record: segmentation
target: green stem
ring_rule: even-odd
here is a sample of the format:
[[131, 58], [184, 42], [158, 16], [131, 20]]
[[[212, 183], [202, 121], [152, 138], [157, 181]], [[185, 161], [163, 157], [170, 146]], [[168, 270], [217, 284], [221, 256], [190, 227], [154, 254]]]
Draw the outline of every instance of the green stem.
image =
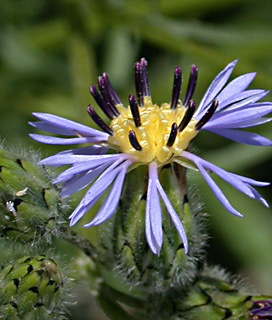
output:
[[89, 257], [93, 260], [96, 261], [98, 256], [96, 248], [86, 239], [70, 228], [65, 225], [62, 225], [60, 229], [62, 233], [62, 238], [68, 242], [72, 243], [73, 244], [81, 250]]

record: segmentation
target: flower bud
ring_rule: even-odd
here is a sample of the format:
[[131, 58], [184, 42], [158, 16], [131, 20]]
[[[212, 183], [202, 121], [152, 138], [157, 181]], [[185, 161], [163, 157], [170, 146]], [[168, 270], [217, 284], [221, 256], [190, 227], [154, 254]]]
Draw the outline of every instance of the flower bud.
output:
[[200, 272], [195, 283], [189, 288], [186, 289], [185, 298], [175, 300], [176, 310], [176, 316], [170, 319], [177, 320], [186, 319], [190, 320], [209, 319], [217, 320], [230, 319], [252, 320], [265, 319], [269, 319], [269, 317], [265, 318], [262, 318], [263, 315], [268, 314], [272, 315], [272, 302], [271, 297], [265, 296], [252, 296], [248, 289], [244, 288], [236, 281], [222, 270], [218, 268], [210, 268], [206, 267], [204, 271]]
[[218, 267], [209, 267], [205, 266], [204, 270], [198, 272], [193, 283], [185, 287], [181, 287], [177, 290], [163, 294], [152, 292], [148, 299], [138, 291], [138, 288], [132, 287], [130, 292], [126, 292], [120, 287], [119, 289], [111, 287], [102, 282], [97, 296], [100, 303], [105, 312], [113, 319], [130, 319], [139, 320], [143, 319], [195, 320], [205, 319], [214, 320], [222, 320], [226, 319], [235, 320], [259, 320], [264, 319], [269, 320], [272, 316], [272, 296], [255, 296], [245, 287], [222, 269]]
[[26, 157], [15, 153], [7, 151], [0, 147], [0, 229], [1, 233], [6, 239], [10, 239], [18, 241], [30, 241], [38, 238], [42, 236], [44, 240], [50, 240], [50, 235], [58, 233], [56, 226], [56, 221], [63, 210], [63, 205], [56, 188], [51, 184], [49, 175], [44, 169], [36, 164], [35, 161], [31, 161], [32, 155]]
[[26, 256], [21, 258], [3, 268], [0, 274], [0, 309], [1, 319], [55, 319], [60, 299], [63, 289], [62, 276], [58, 265], [56, 261], [43, 255], [34, 257]]

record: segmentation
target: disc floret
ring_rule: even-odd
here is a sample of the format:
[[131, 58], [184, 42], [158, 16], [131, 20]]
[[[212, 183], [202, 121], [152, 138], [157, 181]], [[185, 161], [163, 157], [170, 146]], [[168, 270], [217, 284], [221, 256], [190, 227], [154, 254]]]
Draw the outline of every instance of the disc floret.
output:
[[[120, 115], [112, 120], [110, 126], [113, 131], [113, 135], [109, 136], [108, 143], [118, 148], [121, 152], [133, 155], [140, 162], [145, 163], [149, 163], [156, 160], [159, 165], [168, 162], [170, 158], [180, 155], [183, 150], [187, 149], [190, 142], [197, 134], [195, 127], [197, 120], [191, 119], [182, 132], [177, 128], [184, 118], [187, 109], [179, 102], [175, 109], [171, 108], [170, 103], [165, 103], [160, 106], [153, 104], [150, 97], [146, 96], [144, 99], [144, 106], [138, 107], [141, 126], [136, 126], [131, 108], [126, 108], [122, 105], [117, 106]], [[130, 138], [130, 131], [135, 132], [134, 139], [137, 139], [137, 143], [142, 148], [136, 148]]]

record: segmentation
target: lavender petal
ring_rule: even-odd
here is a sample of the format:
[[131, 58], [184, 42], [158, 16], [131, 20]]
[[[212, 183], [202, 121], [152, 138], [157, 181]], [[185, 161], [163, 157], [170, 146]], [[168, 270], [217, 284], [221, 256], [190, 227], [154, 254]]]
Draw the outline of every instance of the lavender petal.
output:
[[[247, 99], [240, 100], [235, 103], [231, 103], [232, 98], [230, 101], [225, 101], [226, 106], [223, 112], [227, 112], [233, 110], [237, 110], [246, 106], [249, 107], [250, 105], [255, 103], [263, 98], [269, 94], [269, 91], [262, 91], [262, 92], [252, 95], [246, 98]], [[265, 103], [270, 104], [270, 103], [265, 102]], [[222, 107], [221, 109], [223, 109]]]
[[112, 183], [118, 173], [122, 168], [118, 167], [117, 169], [116, 166], [124, 159], [118, 155], [119, 159], [113, 163], [110, 167], [107, 168], [95, 182], [86, 193], [85, 195], [75, 210], [70, 216], [69, 219], [71, 219], [70, 225], [73, 225], [77, 223], [82, 217], [92, 206], [103, 194], [106, 190]]
[[249, 184], [253, 186], [254, 186], [264, 187], [270, 185], [270, 183], [268, 182], [263, 182], [259, 181], [246, 177], [236, 174], [232, 173], [232, 174], [236, 176], [244, 182]]
[[223, 128], [226, 126], [230, 126], [228, 125], [232, 124], [234, 128], [236, 123], [240, 124], [244, 121], [250, 121], [259, 118], [268, 114], [272, 112], [272, 103], [271, 105], [259, 106], [247, 108], [244, 110], [233, 110], [229, 112], [225, 113], [217, 114], [217, 118], [211, 118], [210, 121], [205, 124], [202, 128], [211, 128], [216, 127]]
[[105, 165], [105, 167], [109, 166], [112, 162], [113, 161], [105, 161], [103, 158], [101, 161], [97, 161], [90, 163], [88, 162], [84, 163], [80, 163], [80, 165], [74, 165], [63, 172], [57, 177], [53, 183], [56, 184], [62, 183], [66, 181], [71, 179], [73, 176], [83, 173], [81, 172], [85, 172], [85, 173], [92, 169], [93, 170], [100, 167], [101, 165]]
[[102, 195], [99, 195], [90, 202], [85, 206], [84, 207], [81, 201], [80, 203], [74, 211], [69, 218], [70, 220], [70, 226], [72, 227], [88, 212], [97, 201], [100, 197]]
[[225, 208], [227, 210], [234, 215], [238, 216], [239, 217], [243, 217], [243, 215], [233, 208], [221, 190], [218, 186], [210, 176], [202, 165], [203, 161], [204, 160], [186, 151], [182, 152], [182, 156], [194, 162], [198, 168], [203, 177], [215, 196], [219, 201]]
[[100, 145], [94, 145], [90, 146], [71, 149], [59, 152], [58, 154], [61, 155], [69, 155], [92, 155], [107, 154], [108, 148]]
[[[70, 216], [69, 219], [71, 219], [70, 224], [71, 226], [77, 223], [83, 216], [92, 206], [103, 194], [109, 186], [110, 185], [111, 185], [115, 178], [122, 168], [122, 166], [120, 167], [115, 168], [113, 163], [113, 165], [108, 168], [104, 172], [95, 182], [89, 189], [75, 210]], [[117, 160], [116, 162], [117, 164], [121, 161]]]
[[238, 190], [246, 195], [251, 198], [254, 198], [254, 194], [251, 189], [248, 185], [248, 184], [243, 182], [240, 177], [224, 170], [221, 168], [195, 155], [187, 153], [186, 151], [182, 153], [182, 156], [189, 157], [191, 161], [193, 161], [197, 166], [200, 165], [204, 168], [212, 172], [213, 172], [220, 177], [220, 178], [228, 183]]
[[149, 246], [151, 250], [155, 255], [159, 254], [159, 252], [157, 244], [155, 239], [153, 233], [151, 226], [151, 218], [152, 220], [151, 213], [151, 203], [152, 199], [151, 196], [152, 192], [151, 190], [155, 187], [151, 185], [156, 183], [149, 177], [147, 193], [146, 207], [145, 214], [145, 228], [146, 238]]
[[[195, 114], [195, 117], [202, 113], [215, 98], [220, 91], [228, 80], [238, 60], [235, 60], [226, 66], [225, 69], [220, 72], [213, 81], [207, 90], [202, 100], [201, 101], [199, 106]], [[200, 120], [201, 116], [199, 116]]]
[[[253, 100], [254, 100], [256, 96], [264, 94], [266, 92], [265, 90], [257, 89], [251, 89], [253, 90], [249, 90], [243, 91], [237, 94], [235, 94], [224, 100], [219, 101], [219, 104], [218, 111], [224, 111], [230, 109], [226, 107], [236, 104], [234, 103], [237, 103], [243, 101], [249, 101], [245, 99], [249, 99], [253, 98]], [[249, 104], [246, 102], [244, 102], [244, 104]], [[260, 99], [256, 98], [256, 101]]]
[[219, 94], [217, 97], [218, 102], [219, 100], [219, 104], [220, 106], [220, 102], [225, 100], [233, 96], [234, 95], [239, 93], [243, 91], [248, 87], [255, 77], [256, 76], [256, 72], [252, 73], [245, 74], [236, 78], [229, 83]]
[[216, 197], [223, 206], [228, 211], [234, 215], [239, 217], [243, 217], [243, 215], [233, 208], [221, 190], [214, 181], [209, 175], [206, 171], [202, 166], [198, 164], [198, 167], [203, 177]]
[[265, 200], [262, 197], [250, 184], [260, 186], [266, 186], [268, 183], [261, 182], [245, 177], [228, 172], [217, 166], [199, 157], [188, 152], [184, 151], [182, 155], [194, 162], [198, 166], [199, 163], [205, 169], [215, 173], [217, 175], [223, 180], [230, 184], [235, 188], [249, 197], [258, 201], [259, 201], [265, 205], [267, 204]]
[[204, 130], [209, 131], [234, 141], [245, 144], [257, 146], [270, 146], [272, 145], [272, 141], [266, 138], [254, 133], [237, 130], [227, 129], [208, 129], [206, 130], [206, 128], [202, 130]]
[[159, 195], [157, 189], [156, 183], [157, 173], [157, 167], [156, 163], [151, 163], [149, 166], [149, 177], [152, 181], [150, 192], [150, 220], [151, 230], [155, 240], [155, 244], [157, 249], [158, 255], [159, 253], [163, 242], [162, 221], [161, 207], [160, 202]]
[[114, 213], [115, 212], [120, 199], [122, 189], [125, 176], [128, 167], [131, 163], [131, 161], [128, 161], [122, 166], [123, 168], [118, 175], [110, 192], [102, 206], [98, 212], [95, 218], [89, 223], [84, 225], [84, 227], [89, 227], [98, 225], [102, 223], [111, 217]]
[[121, 169], [118, 167], [110, 171], [108, 171], [102, 178], [102, 174], [99, 178], [91, 187], [86, 193], [83, 199], [83, 205], [85, 206], [95, 198], [100, 195], [102, 195], [105, 191], [111, 184], [115, 178], [118, 173], [119, 173]]
[[118, 159], [120, 158], [120, 154], [116, 154], [110, 155], [112, 154], [100, 155], [71, 155], [61, 154], [58, 154], [51, 156], [40, 161], [39, 164], [42, 165], [58, 166], [71, 164], [78, 163], [82, 163], [86, 162], [93, 163], [97, 163], [97, 161], [100, 161], [112, 159]]
[[93, 129], [89, 127], [70, 120], [54, 115], [46, 113], [33, 113], [33, 117], [34, 116], [45, 123], [47, 123], [52, 126], [55, 126], [56, 128], [60, 128], [64, 130], [67, 130], [67, 134], [71, 135], [75, 135], [75, 131], [82, 135], [87, 136], [98, 136], [107, 138], [109, 136], [106, 134], [98, 130]]
[[74, 177], [77, 179], [71, 179], [66, 182], [65, 183], [62, 188], [61, 193], [62, 196], [65, 197], [69, 196], [74, 193], [81, 190], [93, 182], [106, 167], [108, 165], [102, 165], [95, 169], [87, 171], [82, 173], [80, 178], [76, 176]]
[[68, 138], [61, 138], [49, 136], [40, 135], [36, 134], [29, 134], [29, 135], [32, 139], [41, 143], [47, 144], [62, 145], [71, 145], [78, 144], [91, 143], [98, 142], [107, 141], [107, 138], [105, 139], [99, 136], [95, 137], [88, 137]]
[[[231, 123], [219, 125], [217, 125], [213, 123], [209, 123], [209, 122], [204, 126], [201, 128], [204, 130], [207, 128], [208, 129], [240, 129], [258, 126], [264, 124], [268, 123], [268, 122], [272, 121], [272, 118], [265, 118], [261, 117], [253, 120], [249, 120], [245, 121], [246, 120], [238, 121], [235, 124]], [[205, 129], [202, 128], [204, 128], [205, 126]]]
[[33, 122], [28, 122], [31, 126], [37, 129], [51, 133], [56, 134], [67, 136], [71, 136], [75, 135], [75, 132], [72, 130], [65, 129], [57, 127], [54, 125], [49, 124], [43, 121], [37, 121]]
[[253, 187], [249, 186], [251, 188], [254, 195], [254, 199], [255, 199], [261, 203], [268, 208], [269, 208], [269, 204], [268, 203], [259, 192], [254, 189]]

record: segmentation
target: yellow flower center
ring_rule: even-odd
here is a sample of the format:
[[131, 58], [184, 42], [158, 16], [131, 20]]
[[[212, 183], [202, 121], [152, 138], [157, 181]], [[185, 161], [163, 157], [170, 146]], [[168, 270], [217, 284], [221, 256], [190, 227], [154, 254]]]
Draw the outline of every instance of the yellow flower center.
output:
[[[184, 130], [180, 131], [178, 130], [175, 140], [172, 146], [167, 146], [173, 123], [180, 124], [186, 112], [186, 108], [179, 104], [176, 109], [171, 109], [170, 104], [166, 103], [162, 104], [159, 108], [158, 104], [153, 104], [150, 97], [144, 97], [144, 106], [139, 107], [139, 111], [141, 122], [140, 126], [136, 128], [134, 121], [133, 116], [129, 107], [127, 108], [121, 105], [117, 105], [120, 115], [112, 120], [110, 126], [114, 133], [108, 139], [108, 143], [114, 147], [119, 149], [122, 153], [131, 154], [140, 162], [145, 163], [149, 163], [156, 160], [159, 164], [167, 162], [171, 157], [180, 155], [188, 146], [191, 140], [196, 136], [198, 131], [194, 129], [197, 122], [196, 118], [191, 120]], [[132, 145], [129, 139], [129, 133], [132, 129], [135, 133], [138, 141], [141, 147], [141, 151], [136, 150]]]

